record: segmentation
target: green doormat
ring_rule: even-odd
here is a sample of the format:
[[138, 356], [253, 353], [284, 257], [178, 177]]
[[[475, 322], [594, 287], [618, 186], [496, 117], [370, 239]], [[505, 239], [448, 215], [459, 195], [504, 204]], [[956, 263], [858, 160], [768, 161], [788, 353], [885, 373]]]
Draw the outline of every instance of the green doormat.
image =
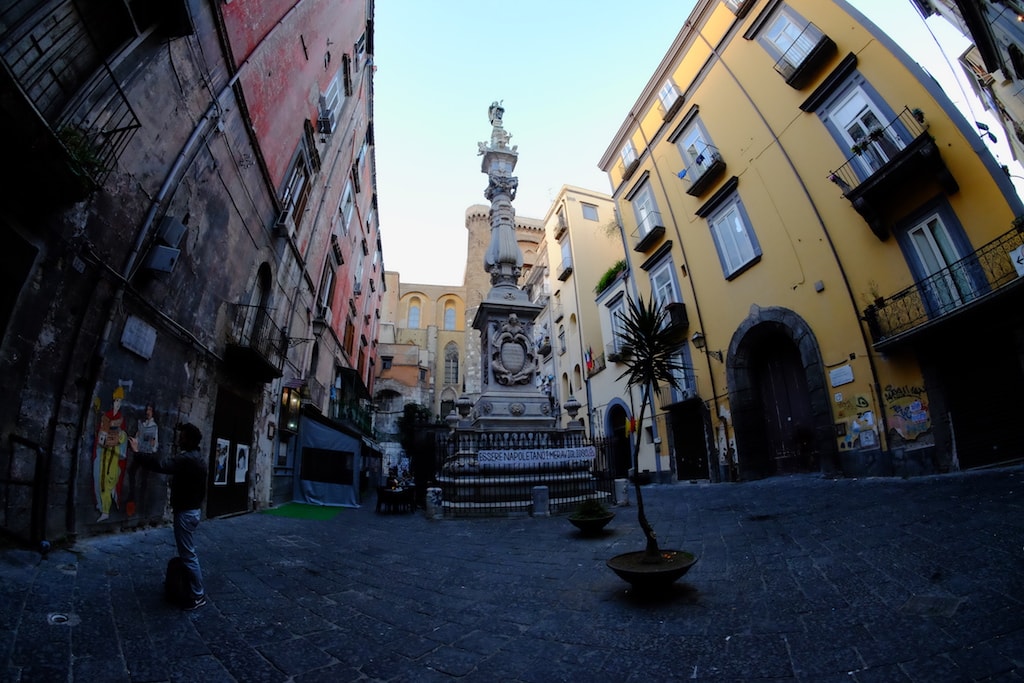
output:
[[264, 514], [300, 519], [319, 520], [329, 520], [334, 518], [342, 509], [341, 507], [334, 507], [314, 505], [292, 502], [276, 507], [267, 509], [260, 511]]

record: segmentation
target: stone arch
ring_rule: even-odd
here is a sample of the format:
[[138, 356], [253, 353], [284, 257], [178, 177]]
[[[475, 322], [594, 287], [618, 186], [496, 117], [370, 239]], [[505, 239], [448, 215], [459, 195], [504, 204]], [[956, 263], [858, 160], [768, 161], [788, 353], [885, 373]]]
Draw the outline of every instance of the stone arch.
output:
[[457, 394], [454, 388], [450, 387], [445, 387], [442, 391], [440, 397], [440, 417], [443, 419], [447, 417], [455, 408], [455, 403], [457, 398]]
[[733, 335], [728, 352], [727, 376], [731, 414], [736, 442], [738, 470], [741, 480], [804, 471], [833, 472], [836, 462], [836, 441], [826, 378], [827, 374], [815, 335], [805, 320], [795, 312], [782, 307], [761, 308], [755, 305]]
[[625, 478], [632, 467], [631, 439], [627, 425], [631, 417], [629, 406], [621, 399], [615, 398], [606, 405], [605, 409], [604, 424], [605, 436], [607, 443], [607, 468], [615, 478]]

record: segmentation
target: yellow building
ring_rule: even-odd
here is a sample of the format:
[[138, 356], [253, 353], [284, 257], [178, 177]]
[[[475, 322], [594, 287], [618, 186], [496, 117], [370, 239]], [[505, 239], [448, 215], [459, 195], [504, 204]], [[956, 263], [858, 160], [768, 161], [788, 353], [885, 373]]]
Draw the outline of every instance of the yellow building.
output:
[[[541, 383], [561, 406], [571, 396], [581, 403], [580, 414], [590, 426], [587, 432], [593, 436], [604, 437], [602, 415], [592, 403], [589, 378], [604, 369], [601, 345], [602, 338], [594, 298], [595, 287], [603, 274], [622, 258], [622, 246], [615, 218], [613, 201], [606, 194], [564, 184], [553, 201], [544, 219], [544, 240], [537, 262], [526, 283], [532, 294], [542, 294], [546, 307], [536, 320], [535, 333], [541, 353]], [[568, 418], [563, 412], [560, 418], [563, 427]]]
[[[842, 0], [743, 1], [700, 0], [599, 162], [611, 181], [628, 249], [633, 295], [653, 296], [687, 327], [691, 343], [679, 351], [689, 370], [680, 391], [655, 401], [650, 438], [660, 439], [677, 478], [750, 478], [803, 470], [855, 474], [915, 474], [990, 463], [1019, 456], [1024, 440], [1009, 418], [1019, 412], [1024, 324], [1019, 315], [1022, 236], [1010, 225], [1022, 208], [1005, 175], [942, 91], [893, 41]], [[606, 343], [616, 342], [606, 321]]]

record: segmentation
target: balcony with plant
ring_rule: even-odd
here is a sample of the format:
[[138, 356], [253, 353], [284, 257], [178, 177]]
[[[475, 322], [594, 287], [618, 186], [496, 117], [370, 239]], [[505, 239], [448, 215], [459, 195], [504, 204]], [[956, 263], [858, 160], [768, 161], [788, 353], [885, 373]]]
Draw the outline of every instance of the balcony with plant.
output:
[[851, 147], [851, 156], [837, 169], [828, 173], [826, 178], [841, 189], [844, 196], [865, 219], [874, 234], [881, 240], [887, 239], [889, 234], [889, 211], [911, 188], [934, 184], [947, 194], [954, 194], [960, 187], [943, 160], [936, 141], [930, 134], [922, 110], [905, 108], [885, 125], [872, 128]]
[[918, 333], [949, 321], [955, 320], [988, 304], [1024, 290], [1024, 215], [1015, 220], [1010, 230], [960, 260], [898, 292], [886, 297], [878, 296], [863, 312], [863, 319], [867, 325], [876, 349], [885, 349], [911, 339]]

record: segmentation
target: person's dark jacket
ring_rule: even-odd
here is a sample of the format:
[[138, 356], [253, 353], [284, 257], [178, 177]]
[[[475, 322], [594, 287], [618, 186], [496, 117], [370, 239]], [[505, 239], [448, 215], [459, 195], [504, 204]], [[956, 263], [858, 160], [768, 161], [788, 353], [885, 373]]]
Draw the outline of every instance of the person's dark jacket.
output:
[[171, 491], [170, 500], [172, 510], [176, 512], [200, 508], [205, 498], [207, 483], [207, 461], [198, 449], [179, 452], [173, 455], [158, 459], [156, 455], [139, 453], [135, 455], [144, 467], [159, 472], [172, 475], [170, 486]]

